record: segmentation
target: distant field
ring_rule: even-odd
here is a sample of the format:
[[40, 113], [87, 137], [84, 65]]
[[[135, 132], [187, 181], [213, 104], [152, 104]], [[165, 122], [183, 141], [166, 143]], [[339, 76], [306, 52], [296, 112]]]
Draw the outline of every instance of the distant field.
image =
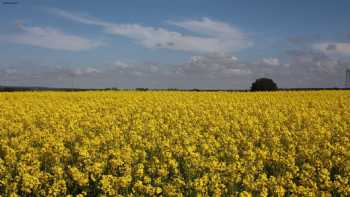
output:
[[350, 196], [350, 91], [279, 92], [265, 93], [192, 92], [150, 91], [144, 92], [126, 91], [110, 92], [88, 92], [26, 92], [0, 93], [0, 196], [9, 196], [14, 193], [23, 196], [62, 196], [69, 195], [95, 196], [99, 194], [107, 196], [143, 196], [267, 196], [273, 194], [277, 196]]

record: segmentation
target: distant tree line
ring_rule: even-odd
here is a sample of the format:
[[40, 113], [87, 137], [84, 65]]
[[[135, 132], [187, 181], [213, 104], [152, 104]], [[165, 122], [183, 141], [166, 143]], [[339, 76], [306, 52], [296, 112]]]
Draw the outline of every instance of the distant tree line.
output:
[[69, 92], [80, 91], [121, 91], [119, 90], [128, 91], [178, 91], [201, 92], [238, 92], [261, 91], [277, 91], [275, 90], [282, 91], [307, 91], [330, 90], [350, 90], [350, 89], [333, 87], [334, 88], [278, 88], [277, 84], [271, 79], [267, 78], [260, 78], [255, 80], [252, 84], [250, 89], [196, 89], [198, 88], [190, 89], [166, 88], [160, 89], [144, 88], [130, 88], [128, 89], [115, 87], [107, 88], [62, 88], [40, 87], [36, 87], [14, 86], [0, 86], [0, 92], [26, 91], [65, 91]]

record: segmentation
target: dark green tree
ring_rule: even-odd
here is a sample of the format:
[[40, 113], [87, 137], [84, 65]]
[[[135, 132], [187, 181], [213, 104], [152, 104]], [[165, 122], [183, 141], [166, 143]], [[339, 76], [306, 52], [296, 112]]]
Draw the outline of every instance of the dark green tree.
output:
[[256, 81], [252, 83], [251, 90], [252, 91], [273, 91], [278, 89], [277, 85], [272, 79], [266, 78], [258, 78], [260, 79], [256, 79]]

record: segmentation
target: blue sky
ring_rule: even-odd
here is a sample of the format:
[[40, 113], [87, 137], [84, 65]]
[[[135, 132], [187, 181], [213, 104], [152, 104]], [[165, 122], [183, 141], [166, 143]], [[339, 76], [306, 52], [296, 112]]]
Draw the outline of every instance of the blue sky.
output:
[[0, 85], [15, 85], [67, 87], [117, 87], [126, 88], [139, 87], [162, 88], [189, 88], [246, 89], [257, 77], [271, 77], [282, 87], [344, 87], [345, 70], [350, 64], [350, 2], [345, 0], [331, 1], [282, 1], [272, 0], [268, 1], [192, 0], [162, 1], [158, 0], [140, 1], [101, 1], [19, 0], [17, 5], [7, 5], [1, 0], [0, 13]]

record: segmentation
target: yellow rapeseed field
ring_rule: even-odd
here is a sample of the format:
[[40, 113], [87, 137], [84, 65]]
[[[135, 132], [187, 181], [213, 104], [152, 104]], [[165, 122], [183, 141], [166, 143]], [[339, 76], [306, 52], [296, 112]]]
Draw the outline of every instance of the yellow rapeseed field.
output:
[[265, 93], [185, 92], [136, 92], [132, 91], [102, 92], [32, 92], [0, 93], [0, 196], [250, 196], [350, 196], [350, 91], [279, 92]]

